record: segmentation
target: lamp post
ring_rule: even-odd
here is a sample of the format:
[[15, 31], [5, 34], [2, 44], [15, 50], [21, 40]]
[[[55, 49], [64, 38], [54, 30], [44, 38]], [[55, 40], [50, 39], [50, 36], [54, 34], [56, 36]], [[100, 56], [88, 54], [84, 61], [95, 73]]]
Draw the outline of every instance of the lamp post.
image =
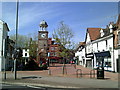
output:
[[[18, 11], [19, 5], [19, 1], [17, 0], [16, 11], [16, 40], [15, 47], [17, 51], [17, 44], [18, 32]], [[17, 59], [15, 59], [14, 62], [14, 77], [15, 81], [17, 78], [17, 74], [16, 65]]]

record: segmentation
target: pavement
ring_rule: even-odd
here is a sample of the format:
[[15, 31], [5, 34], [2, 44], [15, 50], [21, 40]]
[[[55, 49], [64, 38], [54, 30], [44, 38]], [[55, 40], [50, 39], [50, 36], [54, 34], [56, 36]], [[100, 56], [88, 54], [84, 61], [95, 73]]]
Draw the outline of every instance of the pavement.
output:
[[[63, 75], [63, 65], [61, 64], [57, 64], [48, 68], [50, 69], [49, 70], [45, 70], [29, 71], [17, 71], [17, 80], [14, 80], [14, 73], [9, 71], [7, 71], [7, 78], [6, 80], [2, 79], [4, 78], [4, 73], [2, 73], [2, 76], [1, 83], [14, 84], [24, 85], [28, 86], [27, 85], [35, 87], [40, 86], [44, 87], [65, 88], [112, 88], [117, 89], [119, 88], [118, 77], [118, 73], [106, 72], [105, 70], [105, 79], [97, 79], [96, 74], [96, 70], [91, 70], [93, 69], [82, 67], [84, 66], [76, 65], [66, 64], [66, 68], [64, 69], [65, 73]], [[76, 73], [77, 69], [79, 74], [77, 78], [77, 76]], [[90, 78], [90, 71], [93, 72]], [[82, 71], [82, 76], [80, 75], [81, 73]], [[94, 75], [95, 72], [95, 77]]]

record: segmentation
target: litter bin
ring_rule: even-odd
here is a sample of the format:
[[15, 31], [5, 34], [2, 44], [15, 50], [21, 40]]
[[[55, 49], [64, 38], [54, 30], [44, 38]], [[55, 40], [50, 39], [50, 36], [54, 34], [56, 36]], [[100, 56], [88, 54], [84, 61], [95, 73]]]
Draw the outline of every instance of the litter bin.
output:
[[104, 79], [104, 67], [98, 67], [97, 70], [97, 79]]

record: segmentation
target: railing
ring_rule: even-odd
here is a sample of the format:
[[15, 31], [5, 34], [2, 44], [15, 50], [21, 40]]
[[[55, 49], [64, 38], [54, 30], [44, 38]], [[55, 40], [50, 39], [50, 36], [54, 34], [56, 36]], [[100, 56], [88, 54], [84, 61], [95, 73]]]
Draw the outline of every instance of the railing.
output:
[[65, 64], [62, 68], [62, 72], [63, 76], [65, 74], [67, 74], [67, 70]]
[[[80, 74], [80, 77], [82, 77], [82, 70], [81, 69], [77, 69], [76, 71], [77, 79]], [[79, 72], [81, 73], [78, 73]]]
[[76, 64], [74, 64], [74, 68], [76, 69]]
[[[91, 70], [90, 73], [90, 78], [96, 78], [95, 77], [95, 70]], [[93, 76], [94, 77], [92, 77], [92, 76]]]

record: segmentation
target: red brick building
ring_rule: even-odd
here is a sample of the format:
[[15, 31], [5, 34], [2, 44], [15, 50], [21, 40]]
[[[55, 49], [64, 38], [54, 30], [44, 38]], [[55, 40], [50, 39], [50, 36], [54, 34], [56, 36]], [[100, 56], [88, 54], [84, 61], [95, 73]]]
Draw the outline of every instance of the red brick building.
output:
[[50, 39], [49, 37], [48, 42], [48, 51], [49, 55], [48, 53], [48, 58], [51, 63], [60, 63], [61, 61], [61, 57], [59, 56], [60, 48], [58, 44], [55, 44], [55, 40], [54, 42], [51, 37]]

